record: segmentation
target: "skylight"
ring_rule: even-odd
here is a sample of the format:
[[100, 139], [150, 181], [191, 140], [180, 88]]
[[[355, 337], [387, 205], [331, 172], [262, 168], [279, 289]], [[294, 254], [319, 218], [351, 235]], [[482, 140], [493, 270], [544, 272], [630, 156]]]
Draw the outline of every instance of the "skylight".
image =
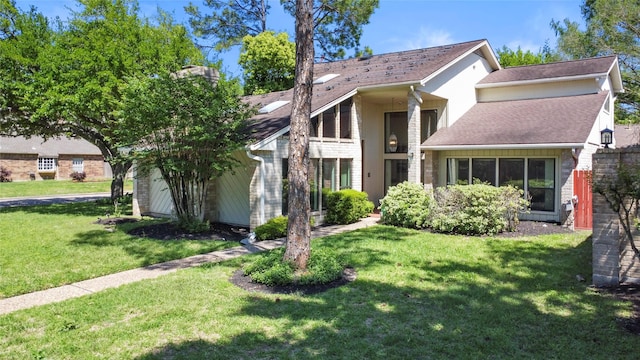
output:
[[340, 76], [340, 74], [336, 74], [330, 73], [328, 74], [326, 74], [313, 81], [313, 84], [323, 84], [339, 76]]
[[279, 100], [264, 106], [258, 110], [258, 113], [262, 114], [266, 114], [276, 110], [281, 107], [289, 103], [291, 101]]

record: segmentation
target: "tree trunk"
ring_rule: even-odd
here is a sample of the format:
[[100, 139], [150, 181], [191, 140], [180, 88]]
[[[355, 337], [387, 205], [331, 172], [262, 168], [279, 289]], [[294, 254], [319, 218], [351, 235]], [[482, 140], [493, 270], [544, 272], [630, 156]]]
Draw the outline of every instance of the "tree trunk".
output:
[[305, 270], [311, 253], [310, 240], [310, 194], [308, 177], [309, 159], [309, 128], [311, 109], [314, 52], [313, 35], [313, 0], [296, 0], [296, 66], [291, 118], [291, 127], [289, 139], [289, 166], [288, 177], [289, 185], [288, 222], [287, 241], [284, 257], [284, 261], [293, 261], [298, 269]]
[[124, 179], [128, 170], [131, 166], [131, 162], [128, 161], [124, 163], [119, 162], [115, 164], [111, 164], [113, 176], [111, 186], [111, 199], [113, 202], [124, 195]]

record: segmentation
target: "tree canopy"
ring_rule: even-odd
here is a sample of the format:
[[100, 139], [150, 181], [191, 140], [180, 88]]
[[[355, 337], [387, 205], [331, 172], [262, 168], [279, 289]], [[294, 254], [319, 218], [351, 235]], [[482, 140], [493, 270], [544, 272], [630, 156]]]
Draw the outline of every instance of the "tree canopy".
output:
[[501, 66], [506, 67], [541, 64], [560, 60], [560, 56], [552, 52], [548, 45], [545, 45], [542, 50], [535, 54], [529, 50], [523, 51], [520, 46], [515, 51], [505, 46], [504, 46], [496, 51]]
[[174, 24], [171, 16], [161, 12], [155, 25], [149, 20], [138, 18], [138, 3], [133, 0], [78, 0], [81, 10], [73, 13], [68, 23], [56, 22], [54, 27], [50, 26], [49, 21], [33, 7], [27, 13], [17, 9], [13, 0], [0, 0], [0, 88], [2, 99], [0, 105], [0, 133], [12, 135], [40, 135], [45, 137], [63, 135], [79, 136], [96, 145], [113, 169], [112, 198], [122, 196], [122, 179], [132, 163], [120, 154], [115, 135], [119, 125], [117, 112], [123, 97], [122, 90], [131, 79], [148, 77], [158, 73], [177, 70], [188, 64], [198, 64], [204, 61], [202, 54], [190, 38], [188, 31], [183, 26]]
[[260, 94], [289, 89], [293, 87], [293, 83], [295, 70], [295, 43], [289, 41], [287, 33], [276, 34], [271, 31], [266, 31], [254, 36], [248, 35], [243, 38], [243, 43], [239, 61], [240, 66], [244, 69], [244, 84], [245, 94]]
[[[270, 7], [267, 0], [205, 0], [204, 6], [210, 8], [211, 14], [207, 13], [191, 3], [184, 9], [190, 16], [190, 23], [196, 35], [213, 42], [212, 47], [218, 50], [223, 50], [240, 44], [245, 35], [255, 36], [262, 32], [269, 30], [278, 30], [269, 27], [267, 23]], [[355, 54], [360, 53], [360, 41], [362, 34], [362, 27], [368, 23], [371, 16], [379, 4], [379, 0], [314, 0], [313, 6], [314, 38], [318, 53], [327, 60], [346, 57], [346, 50], [353, 49]], [[296, 0], [280, 0], [281, 4], [288, 13], [295, 17]]]
[[625, 119], [632, 122], [640, 122], [640, 3], [635, 0], [586, 0], [582, 6], [582, 14], [587, 27], [582, 29], [580, 23], [565, 19], [561, 21], [552, 21], [551, 25], [558, 37], [558, 48], [562, 55], [571, 59], [577, 59], [597, 56], [617, 54], [619, 58], [625, 92], [618, 96], [616, 120]]
[[256, 112], [240, 99], [237, 84], [223, 78], [214, 83], [202, 76], [197, 75], [181, 76], [162, 75], [156, 78], [148, 78], [132, 82], [125, 92], [118, 135], [121, 146], [133, 149], [133, 157], [138, 160], [138, 171], [142, 174], [149, 174], [152, 169], [159, 169], [168, 187], [180, 224], [190, 230], [204, 222], [205, 210], [209, 181], [238, 165], [232, 154], [246, 146], [248, 119]]

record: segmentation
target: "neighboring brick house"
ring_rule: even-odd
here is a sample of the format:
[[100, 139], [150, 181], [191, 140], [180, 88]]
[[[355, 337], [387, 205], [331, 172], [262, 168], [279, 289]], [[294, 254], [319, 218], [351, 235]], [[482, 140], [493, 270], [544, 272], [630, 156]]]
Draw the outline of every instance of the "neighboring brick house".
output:
[[87, 179], [102, 179], [111, 177], [111, 168], [105, 161], [99, 149], [94, 145], [83, 139], [62, 137], [49, 139], [45, 141], [39, 137], [24, 138], [26, 137], [0, 137], [0, 166], [10, 170], [12, 181], [52, 179], [61, 180], [69, 180], [72, 172], [85, 172]]
[[[469, 183], [475, 178], [497, 185], [512, 184], [524, 189], [533, 202], [531, 212], [521, 217], [527, 219], [562, 222], [566, 216], [563, 206], [572, 199], [573, 170], [591, 168], [591, 155], [599, 146], [599, 131], [605, 128], [613, 129], [615, 94], [623, 90], [616, 56], [502, 69], [486, 39], [463, 43], [315, 64], [310, 135], [310, 165], [311, 205], [314, 216], [322, 216], [324, 189], [350, 188], [365, 191], [376, 206], [389, 187], [406, 180], [423, 183], [427, 189], [454, 183]], [[207, 205], [210, 220], [254, 227], [286, 212], [286, 181], [292, 90], [248, 97], [247, 101], [261, 108], [254, 118], [253, 141], [235, 156], [243, 165], [214, 182]], [[137, 213], [170, 215], [172, 211], [170, 197], [156, 174], [150, 178], [138, 178], [134, 186], [134, 202]]]

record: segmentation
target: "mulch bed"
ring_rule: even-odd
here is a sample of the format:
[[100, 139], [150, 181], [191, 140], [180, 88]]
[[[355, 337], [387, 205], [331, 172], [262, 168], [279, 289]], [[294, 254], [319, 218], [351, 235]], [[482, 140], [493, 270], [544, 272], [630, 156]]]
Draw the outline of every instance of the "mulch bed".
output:
[[249, 276], [245, 276], [242, 269], [235, 271], [230, 280], [235, 285], [245, 290], [255, 292], [259, 292], [271, 294], [295, 294], [308, 295], [320, 293], [349, 283], [355, 280], [357, 276], [355, 269], [346, 267], [341, 278], [330, 283], [314, 285], [299, 285], [277, 286], [269, 286], [262, 284], [253, 282]]

